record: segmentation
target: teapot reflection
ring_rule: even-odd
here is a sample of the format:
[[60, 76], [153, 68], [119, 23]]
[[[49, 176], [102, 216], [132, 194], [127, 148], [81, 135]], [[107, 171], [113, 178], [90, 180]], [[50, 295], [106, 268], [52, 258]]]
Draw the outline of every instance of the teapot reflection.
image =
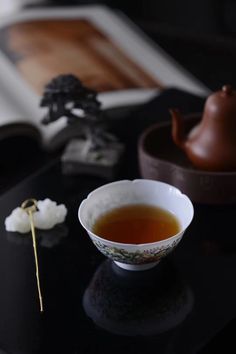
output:
[[182, 323], [193, 307], [193, 295], [191, 290], [186, 286], [173, 267], [169, 263], [164, 262], [157, 267], [145, 272], [128, 272], [119, 268], [110, 260], [106, 260], [98, 268], [84, 294], [83, 299], [83, 306], [87, 316], [93, 320], [95, 324], [104, 329], [115, 334], [128, 336], [141, 335], [151, 335], [163, 333]]

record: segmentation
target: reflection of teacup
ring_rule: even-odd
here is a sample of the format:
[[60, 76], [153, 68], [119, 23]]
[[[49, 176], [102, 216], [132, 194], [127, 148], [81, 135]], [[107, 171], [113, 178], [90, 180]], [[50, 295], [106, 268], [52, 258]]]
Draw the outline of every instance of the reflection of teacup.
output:
[[141, 335], [154, 335], [169, 331], [181, 324], [193, 308], [193, 295], [191, 290], [182, 280], [177, 272], [169, 262], [162, 262], [161, 266], [150, 270], [144, 273], [128, 272], [118, 267], [109, 260], [105, 260], [97, 270], [83, 296], [83, 306], [86, 313], [94, 322], [98, 326], [108, 331], [116, 334], [128, 336]]
[[[148, 269], [156, 265], [159, 261], [173, 250], [182, 238], [185, 231], [191, 222], [194, 214], [193, 206], [189, 198], [183, 194], [175, 187], [165, 183], [157, 181], [140, 179], [132, 181], [127, 180], [119, 181], [107, 184], [95, 190], [88, 195], [87, 199], [83, 200], [79, 208], [78, 216], [81, 223], [87, 232], [95, 246], [105, 255], [112, 259], [119, 266], [128, 270], [141, 270]], [[175, 216], [179, 223], [179, 228], [177, 233], [160, 241], [145, 243], [123, 243], [109, 240], [95, 234], [93, 229], [96, 222], [108, 212], [115, 209], [132, 205], [146, 205], [160, 208], [167, 211]]]

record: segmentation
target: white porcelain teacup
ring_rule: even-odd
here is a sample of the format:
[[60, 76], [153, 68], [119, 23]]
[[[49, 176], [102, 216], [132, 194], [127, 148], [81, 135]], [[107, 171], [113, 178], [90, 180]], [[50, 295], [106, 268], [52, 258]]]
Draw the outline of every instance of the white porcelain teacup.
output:
[[[129, 270], [143, 270], [151, 268], [156, 265], [159, 261], [173, 250], [181, 240], [185, 231], [192, 221], [194, 213], [193, 205], [190, 199], [177, 188], [169, 184], [154, 180], [143, 179], [131, 180], [123, 180], [106, 184], [96, 189], [89, 194], [87, 198], [83, 200], [79, 207], [78, 213], [79, 221], [86, 230], [95, 246], [106, 256], [110, 258], [120, 267]], [[179, 232], [172, 236], [163, 240], [151, 243], [135, 244], [130, 244], [111, 241], [96, 235], [93, 231], [93, 227], [99, 218], [108, 212], [116, 208], [131, 205], [139, 205], [139, 204], [155, 206], [170, 212], [177, 218], [180, 226]]]

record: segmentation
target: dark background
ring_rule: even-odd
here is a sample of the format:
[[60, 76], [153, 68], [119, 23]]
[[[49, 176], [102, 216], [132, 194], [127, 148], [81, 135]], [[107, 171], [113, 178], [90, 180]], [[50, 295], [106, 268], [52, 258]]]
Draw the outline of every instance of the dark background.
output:
[[[234, 35], [236, 31], [235, 16], [236, 5], [234, 0], [200, 0], [196, 1], [182, 0], [178, 1], [174, 0], [161, 1], [155, 0], [129, 1], [121, 0], [108, 0], [99, 2], [114, 7], [121, 9], [130, 16], [134, 18], [151, 22], [157, 25], [163, 25], [172, 26], [181, 30], [187, 30], [197, 34], [204, 34]], [[97, 3], [93, 1], [82, 1], [76, 0], [72, 1], [54, 0], [50, 0], [50, 4], [86, 4]]]

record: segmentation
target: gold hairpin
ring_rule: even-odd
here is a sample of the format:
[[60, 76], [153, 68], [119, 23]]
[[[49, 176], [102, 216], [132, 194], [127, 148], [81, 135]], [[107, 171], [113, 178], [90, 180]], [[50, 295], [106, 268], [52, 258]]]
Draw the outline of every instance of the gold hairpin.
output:
[[37, 211], [37, 201], [34, 199], [27, 199], [21, 204], [21, 208], [25, 211], [26, 211], [29, 216], [31, 230], [33, 245], [34, 254], [36, 271], [37, 286], [38, 290], [39, 300], [40, 308], [40, 312], [43, 312], [43, 301], [41, 291], [39, 273], [38, 259], [37, 252], [37, 246], [36, 242], [35, 229], [33, 217], [33, 213]]

